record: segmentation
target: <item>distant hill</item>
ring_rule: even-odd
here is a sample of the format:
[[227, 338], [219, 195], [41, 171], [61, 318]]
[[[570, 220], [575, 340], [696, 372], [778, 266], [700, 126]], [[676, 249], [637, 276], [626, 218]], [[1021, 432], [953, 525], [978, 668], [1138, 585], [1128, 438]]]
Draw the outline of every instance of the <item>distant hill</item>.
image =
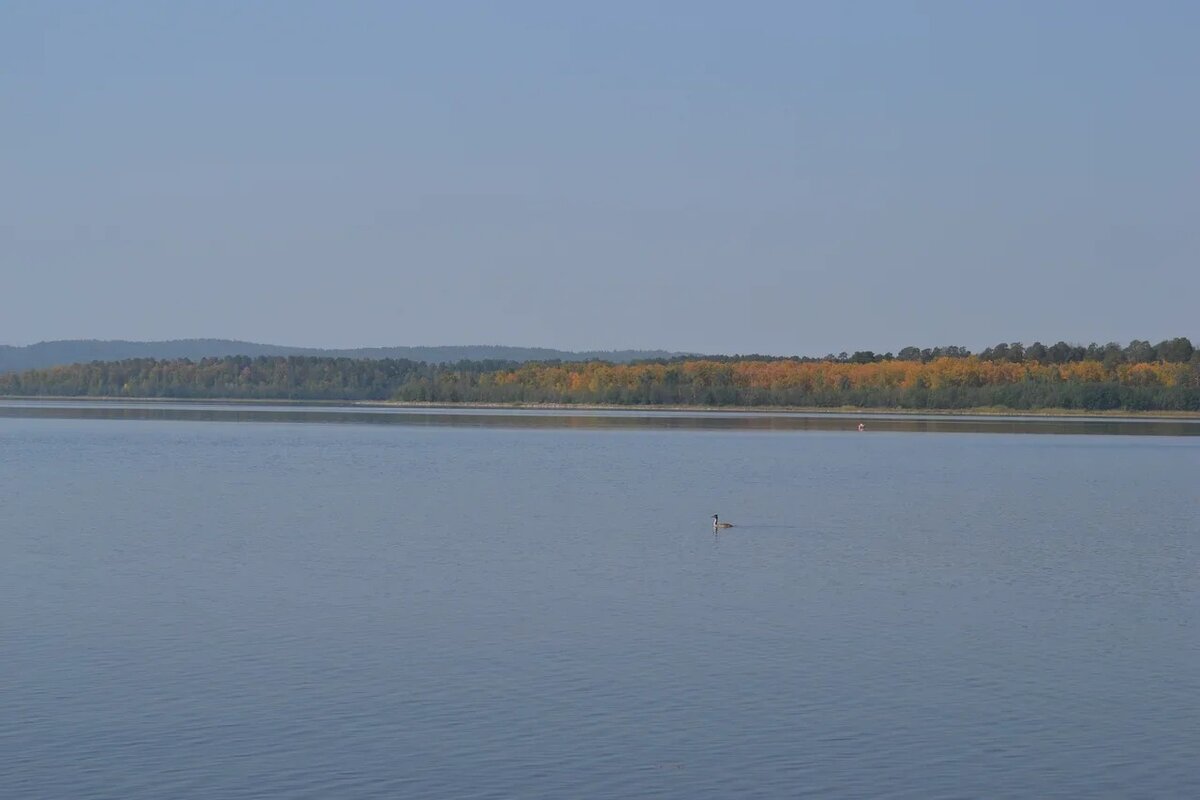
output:
[[329, 349], [294, 347], [217, 339], [185, 339], [181, 340], [142, 342], [115, 340], [58, 340], [19, 347], [0, 345], [0, 373], [95, 361], [116, 361], [133, 358], [176, 359], [186, 358], [196, 360], [207, 357], [242, 356], [284, 356], [295, 355], [368, 359], [406, 359], [431, 363], [451, 363], [463, 360], [538, 361], [584, 361], [597, 359], [622, 363], [645, 359], [668, 358], [682, 354], [658, 350], [634, 350], [573, 352], [544, 348], [528, 348], [487, 345], [418, 347], [387, 347], [344, 349]]

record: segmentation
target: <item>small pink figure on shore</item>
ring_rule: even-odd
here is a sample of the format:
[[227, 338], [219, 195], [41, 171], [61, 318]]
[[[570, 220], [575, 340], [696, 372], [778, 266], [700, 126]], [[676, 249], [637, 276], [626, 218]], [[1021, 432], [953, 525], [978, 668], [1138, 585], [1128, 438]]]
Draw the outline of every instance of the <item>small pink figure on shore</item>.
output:
[[861, 432], [865, 431], [865, 427], [864, 423], [860, 422], [857, 427], [857, 431]]

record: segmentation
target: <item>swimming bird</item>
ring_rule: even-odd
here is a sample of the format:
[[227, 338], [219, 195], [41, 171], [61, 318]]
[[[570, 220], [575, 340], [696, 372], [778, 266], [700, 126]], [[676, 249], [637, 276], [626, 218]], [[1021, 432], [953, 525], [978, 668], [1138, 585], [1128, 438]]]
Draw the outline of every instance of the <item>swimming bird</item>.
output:
[[729, 528], [734, 527], [733, 524], [719, 521], [718, 515], [714, 514], [712, 518], [714, 530]]

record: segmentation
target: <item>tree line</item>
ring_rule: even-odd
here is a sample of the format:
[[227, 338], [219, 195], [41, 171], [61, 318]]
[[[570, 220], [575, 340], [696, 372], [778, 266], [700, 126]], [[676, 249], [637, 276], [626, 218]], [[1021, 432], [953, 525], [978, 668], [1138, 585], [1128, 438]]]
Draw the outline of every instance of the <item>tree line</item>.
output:
[[[1145, 340], [1133, 340], [1126, 347], [1114, 342], [1104, 344], [1074, 345], [1061, 341], [1051, 345], [1036, 342], [1027, 346], [1020, 342], [1002, 343], [986, 348], [976, 355], [982, 360], [1021, 363], [1028, 361], [1046, 364], [1062, 364], [1086, 361], [1099, 361], [1111, 365], [1122, 363], [1151, 363], [1159, 361], [1182, 363], [1200, 359], [1200, 353], [1186, 337], [1180, 337], [1153, 344]], [[759, 360], [789, 360], [807, 362], [869, 363], [894, 360], [928, 362], [943, 358], [967, 358], [975, 355], [967, 347], [953, 346], [922, 348], [908, 345], [897, 352], [877, 353], [873, 351], [845, 352], [818, 357], [748, 355], [720, 356], [703, 356], [708, 359], [720, 361]], [[690, 359], [686, 356], [662, 361], [681, 361]]]
[[1058, 352], [1060, 359], [1033, 359], [1027, 346], [1015, 358], [1012, 345], [975, 355], [944, 351], [935, 357], [836, 357], [819, 360], [752, 356], [647, 360], [637, 363], [466, 361], [437, 365], [401, 359], [361, 359], [291, 356], [97, 362], [0, 375], [0, 394], [20, 396], [75, 396], [400, 401], [442, 403], [531, 403], [660, 405], [858, 407], [917, 409], [958, 409], [971, 408], [1200, 411], [1200, 356], [1185, 338], [1152, 346], [1134, 341], [1118, 355], [1106, 346], [1080, 348], [1084, 354]]

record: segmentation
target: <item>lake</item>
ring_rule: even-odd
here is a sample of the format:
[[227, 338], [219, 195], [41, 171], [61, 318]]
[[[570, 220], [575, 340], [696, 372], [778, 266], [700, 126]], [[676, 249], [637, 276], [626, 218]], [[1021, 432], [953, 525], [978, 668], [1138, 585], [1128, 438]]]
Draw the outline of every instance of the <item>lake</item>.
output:
[[[68, 403], [0, 401], [0, 771], [7, 796], [35, 798], [353, 798], [1200, 797], [1200, 425], [1189, 421], [869, 417], [861, 434], [855, 416], [404, 410], [153, 403]], [[714, 536], [712, 513], [738, 526]]]

